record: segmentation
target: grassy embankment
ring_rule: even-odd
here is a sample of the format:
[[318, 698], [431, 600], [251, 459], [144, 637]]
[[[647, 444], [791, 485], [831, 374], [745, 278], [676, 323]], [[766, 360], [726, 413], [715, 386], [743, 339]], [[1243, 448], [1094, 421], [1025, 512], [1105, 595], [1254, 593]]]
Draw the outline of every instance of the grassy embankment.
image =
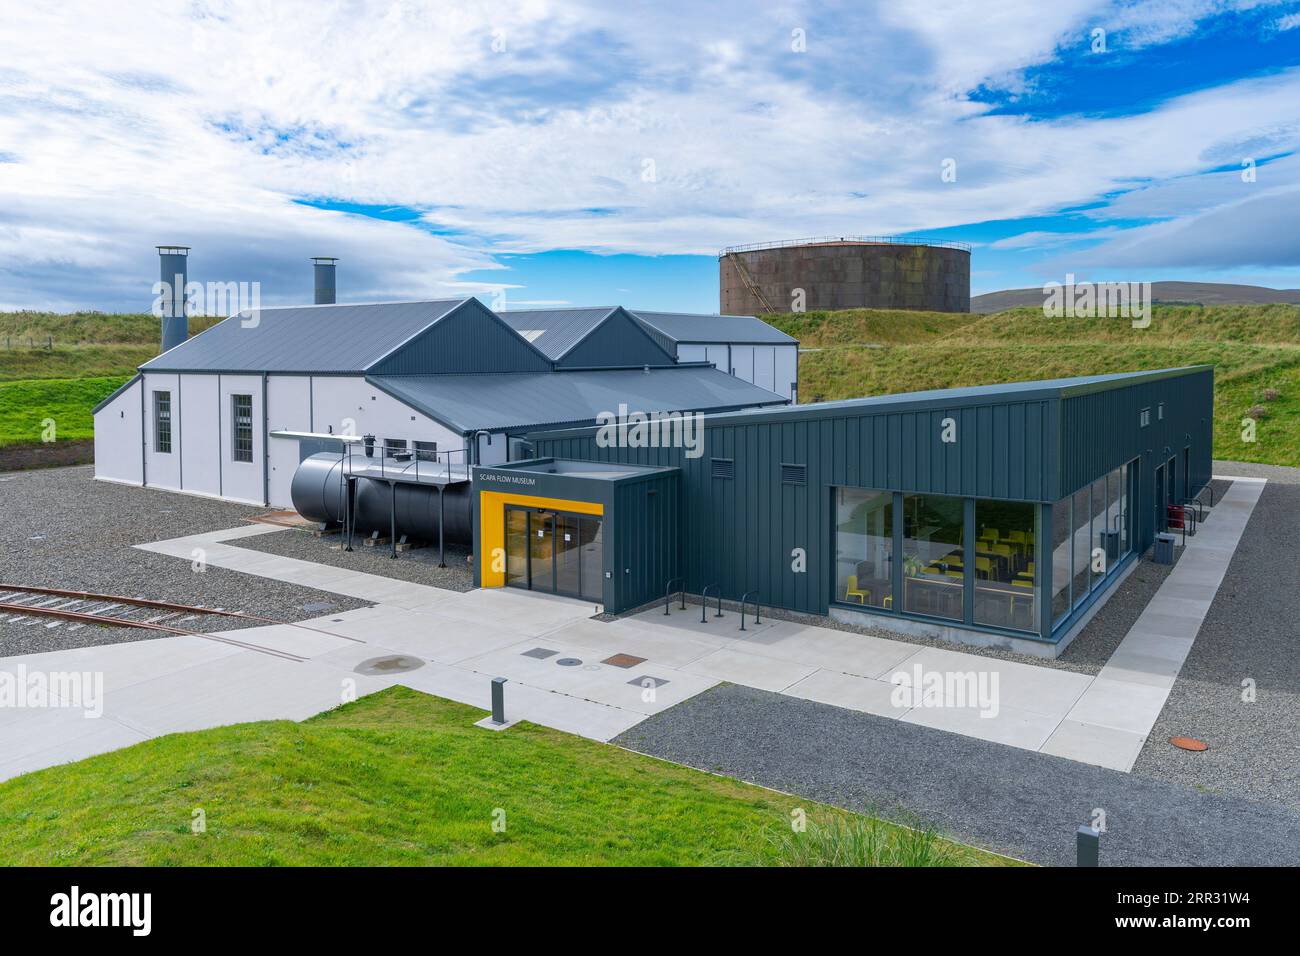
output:
[[[1010, 860], [914, 830], [660, 761], [528, 723], [497, 734], [472, 725], [483, 712], [397, 686], [301, 723], [282, 721], [250, 723], [170, 736], [0, 783], [0, 843], [6, 863], [41, 865], [808, 865], [1009, 865]], [[790, 824], [796, 808], [807, 813], [807, 831], [795, 834]], [[203, 811], [204, 833], [192, 832], [196, 809]]]
[[[159, 319], [148, 314], [8, 312], [0, 314], [0, 445], [41, 443], [46, 420], [53, 419], [57, 441], [92, 438], [93, 432], [91, 409], [133, 374], [136, 367], [158, 353]], [[192, 335], [214, 324], [216, 319], [190, 319]]]
[[[1136, 329], [1125, 319], [1046, 319], [1038, 309], [1019, 309], [991, 315], [957, 315], [859, 310], [772, 317], [772, 323], [800, 340], [805, 351], [800, 358], [801, 399], [806, 401], [939, 388], [1206, 363], [1216, 366], [1215, 455], [1220, 458], [1300, 466], [1300, 307], [1287, 305], [1249, 306], [1156, 306], [1150, 328]], [[1242, 418], [1256, 405], [1265, 408], [1253, 445], [1242, 441]], [[1269, 389], [1279, 394], [1269, 401]]]

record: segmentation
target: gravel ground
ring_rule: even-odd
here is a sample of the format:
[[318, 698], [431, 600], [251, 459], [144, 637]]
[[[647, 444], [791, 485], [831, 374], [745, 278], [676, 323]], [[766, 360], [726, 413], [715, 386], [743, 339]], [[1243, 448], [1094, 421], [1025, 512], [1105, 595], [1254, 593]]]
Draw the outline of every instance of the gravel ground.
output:
[[813, 799], [906, 822], [928, 824], [963, 841], [1040, 864], [1073, 866], [1077, 825], [1090, 821], [1096, 808], [1106, 811], [1106, 830], [1102, 838], [1102, 865], [1293, 865], [1300, 840], [1300, 814], [1246, 800], [1214, 794], [866, 714], [733, 685], [722, 685], [648, 719], [614, 740], [624, 747]]
[[[92, 466], [82, 466], [0, 474], [0, 500], [3, 504], [3, 545], [0, 549], [0, 581], [90, 591], [219, 607], [291, 622], [321, 615], [325, 610], [305, 611], [303, 605], [319, 602], [331, 604], [330, 610], [346, 610], [366, 603], [334, 594], [212, 567], [196, 574], [188, 562], [135, 549], [136, 544], [243, 525], [246, 519], [265, 510], [210, 499], [94, 481]], [[0, 657], [153, 638], [151, 632], [136, 629], [89, 626], [72, 631], [66, 624], [56, 628], [0, 620]], [[254, 625], [228, 618], [202, 617], [183, 626], [193, 630], [226, 630]]]
[[[1132, 772], [1213, 793], [1231, 793], [1300, 810], [1300, 587], [1295, 568], [1296, 548], [1300, 546], [1300, 469], [1216, 461], [1215, 471], [1269, 478], [1194, 646]], [[1183, 752], [1166, 743], [1171, 735], [1188, 735], [1207, 741], [1210, 749], [1201, 753]], [[1243, 701], [1243, 681], [1254, 681], [1255, 701]], [[1278, 553], [1281, 544], [1291, 553]]]
[[232, 545], [258, 551], [350, 569], [435, 587], [463, 592], [474, 589], [472, 567], [468, 564], [469, 548], [457, 545], [447, 545], [446, 550], [446, 568], [438, 568], [438, 549], [435, 545], [399, 553], [397, 558], [393, 559], [387, 546], [375, 548], [363, 546], [358, 538], [351, 553], [343, 552], [339, 534], [317, 536], [309, 529], [289, 529], [284, 531], [227, 542]]

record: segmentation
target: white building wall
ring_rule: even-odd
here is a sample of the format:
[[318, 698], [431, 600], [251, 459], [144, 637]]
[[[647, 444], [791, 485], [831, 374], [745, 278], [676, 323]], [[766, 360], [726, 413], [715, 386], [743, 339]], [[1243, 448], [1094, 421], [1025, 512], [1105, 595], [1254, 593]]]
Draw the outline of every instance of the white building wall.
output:
[[174, 416], [174, 443], [179, 436], [180, 478], [183, 490], [214, 496], [220, 496], [220, 471], [217, 411], [217, 376], [181, 374], [179, 378], [180, 412]]
[[[313, 414], [312, 377], [297, 375], [269, 375], [267, 383], [268, 433], [280, 430], [313, 431]], [[268, 494], [272, 507], [291, 508], [291, 482], [300, 460], [297, 440], [268, 438], [268, 459], [270, 467], [269, 488]]]
[[141, 382], [137, 381], [94, 414], [94, 454], [95, 476], [102, 479], [140, 484], [142, 479], [141, 436]]
[[[180, 376], [172, 373], [145, 373], [143, 379], [145, 394], [145, 483], [151, 487], [173, 490], [181, 490], [180, 446], [181, 439], [177, 407], [180, 390]], [[171, 400], [171, 447], [169, 452], [158, 451], [155, 416], [155, 393], [169, 392]]]
[[749, 345], [718, 343], [704, 344], [680, 344], [677, 349], [679, 362], [709, 362], [729, 374], [790, 399], [794, 399], [797, 385], [797, 345]]
[[[220, 420], [221, 498], [262, 505], [266, 499], [263, 478], [266, 450], [263, 433], [263, 414], [262, 377], [258, 375], [223, 375], [219, 376], [219, 398], [212, 418]], [[252, 402], [252, 462], [238, 462], [234, 460], [233, 449], [234, 437], [232, 415], [232, 395], [250, 395]]]

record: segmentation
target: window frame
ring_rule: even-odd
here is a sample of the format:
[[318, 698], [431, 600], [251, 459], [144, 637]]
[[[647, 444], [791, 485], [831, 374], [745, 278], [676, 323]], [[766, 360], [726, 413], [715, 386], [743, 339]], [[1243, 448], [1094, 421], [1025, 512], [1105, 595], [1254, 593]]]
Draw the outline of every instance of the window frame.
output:
[[[171, 389], [152, 389], [153, 407], [154, 452], [160, 454], [172, 454], [172, 414]], [[164, 445], [164, 431], [166, 436]]]
[[[245, 393], [231, 393], [231, 461], [235, 463], [253, 463], [253, 398], [251, 394]], [[242, 399], [247, 401], [247, 426], [241, 424], [241, 417], [239, 408]], [[247, 435], [247, 457], [243, 457], [241, 442], [244, 437], [240, 434], [246, 429]]]

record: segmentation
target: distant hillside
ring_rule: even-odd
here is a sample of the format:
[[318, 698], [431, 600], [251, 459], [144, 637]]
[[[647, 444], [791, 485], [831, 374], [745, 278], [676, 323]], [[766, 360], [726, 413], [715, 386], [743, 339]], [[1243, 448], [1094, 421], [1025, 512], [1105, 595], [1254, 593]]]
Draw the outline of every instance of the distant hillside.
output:
[[[1171, 281], [1152, 282], [1152, 296], [1157, 303], [1178, 304], [1224, 305], [1273, 304], [1300, 304], [1300, 289], [1276, 289], [1258, 286], [1218, 283]], [[971, 312], [986, 314], [998, 312], [1013, 308], [1041, 306], [1044, 298], [1042, 287], [998, 291], [971, 297]]]
[[[986, 315], [857, 310], [767, 316], [768, 322], [800, 340], [800, 401], [829, 400], [932, 389], [1179, 366], [1203, 363], [1215, 366], [1215, 453], [1218, 458], [1300, 466], [1300, 305], [1262, 305], [1155, 305], [1150, 327], [1136, 330], [1124, 319], [1045, 318], [1040, 306]], [[1254, 443], [1242, 441], [1242, 420], [1256, 405], [1263, 409]]]

